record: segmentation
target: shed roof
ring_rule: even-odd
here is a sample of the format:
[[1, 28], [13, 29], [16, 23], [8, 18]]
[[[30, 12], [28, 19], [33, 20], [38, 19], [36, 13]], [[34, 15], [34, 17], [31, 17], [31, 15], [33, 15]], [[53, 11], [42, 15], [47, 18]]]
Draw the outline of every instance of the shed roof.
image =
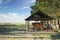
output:
[[45, 20], [51, 20], [55, 19], [51, 17], [46, 14], [40, 10], [36, 11], [38, 12], [32, 14], [32, 15], [25, 19], [27, 21], [34, 21]]

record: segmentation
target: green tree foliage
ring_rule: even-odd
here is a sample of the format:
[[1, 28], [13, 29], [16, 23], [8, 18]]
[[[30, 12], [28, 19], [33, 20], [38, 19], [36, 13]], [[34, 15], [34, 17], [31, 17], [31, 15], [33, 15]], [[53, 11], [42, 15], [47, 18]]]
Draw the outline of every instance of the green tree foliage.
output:
[[32, 8], [32, 9], [31, 13], [35, 13], [36, 11], [41, 10], [48, 14], [49, 15], [53, 17], [54, 15], [56, 19], [58, 15], [59, 17], [60, 15], [60, 0], [36, 0], [36, 4], [30, 8]]

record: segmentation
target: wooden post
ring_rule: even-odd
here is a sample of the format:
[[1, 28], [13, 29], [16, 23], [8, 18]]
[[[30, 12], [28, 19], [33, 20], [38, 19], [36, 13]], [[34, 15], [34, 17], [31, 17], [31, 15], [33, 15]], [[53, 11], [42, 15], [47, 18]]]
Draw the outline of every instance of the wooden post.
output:
[[26, 32], [28, 30], [27, 25], [28, 25], [26, 20], [25, 24], [26, 22]]
[[42, 22], [42, 26], [41, 31], [43, 31], [43, 20]]
[[28, 32], [29, 30], [29, 21], [26, 21], [26, 26], [27, 24], [26, 29]]
[[28, 22], [28, 32], [29, 30], [29, 20]]
[[58, 20], [59, 30], [60, 28], [60, 20]]

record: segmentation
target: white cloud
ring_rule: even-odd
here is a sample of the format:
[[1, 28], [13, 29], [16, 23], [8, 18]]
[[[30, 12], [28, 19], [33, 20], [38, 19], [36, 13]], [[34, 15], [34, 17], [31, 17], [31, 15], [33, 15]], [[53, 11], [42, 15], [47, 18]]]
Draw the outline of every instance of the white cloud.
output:
[[16, 13], [10, 13], [8, 14], [0, 14], [0, 22], [15, 22], [24, 23], [25, 22], [24, 19], [27, 18], [23, 15], [20, 15]]
[[30, 6], [26, 6], [21, 9], [31, 8], [30, 7]]
[[[22, 8], [25, 7], [23, 8], [28, 8], [34, 4], [31, 4], [36, 2], [36, 0], [23, 0], [28, 2], [23, 2], [23, 4], [21, 5], [20, 2], [22, 0], [16, 0], [18, 1], [17, 5], [18, 3], [20, 6], [16, 7], [18, 8]], [[19, 7], [22, 6], [24, 7]]]
[[23, 9], [30, 8], [30, 6], [25, 6], [20, 9]]
[[37, 1], [36, 0], [29, 0], [31, 4], [32, 3]]
[[30, 9], [30, 6], [25, 6], [21, 7], [19, 6], [16, 8], [12, 10], [19, 10]]

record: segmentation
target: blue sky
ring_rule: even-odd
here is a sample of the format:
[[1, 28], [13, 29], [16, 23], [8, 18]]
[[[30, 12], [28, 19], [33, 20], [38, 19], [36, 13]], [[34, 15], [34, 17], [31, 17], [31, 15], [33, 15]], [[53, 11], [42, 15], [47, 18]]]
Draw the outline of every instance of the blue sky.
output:
[[32, 6], [35, 4], [36, 0], [0, 0], [0, 22], [17, 22], [22, 23], [20, 22], [25, 22], [24, 19], [30, 15], [31, 8], [29, 7]]

